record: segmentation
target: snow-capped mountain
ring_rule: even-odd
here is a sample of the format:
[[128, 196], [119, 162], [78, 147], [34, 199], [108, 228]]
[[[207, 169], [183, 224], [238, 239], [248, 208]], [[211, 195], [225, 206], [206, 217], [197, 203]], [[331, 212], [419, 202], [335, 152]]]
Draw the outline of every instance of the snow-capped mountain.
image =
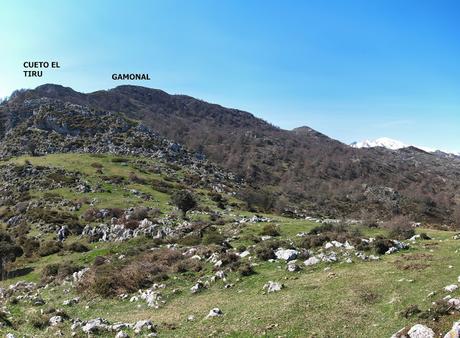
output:
[[404, 143], [400, 141], [385, 137], [383, 137], [373, 140], [366, 140], [359, 142], [354, 142], [350, 144], [351, 147], [358, 148], [366, 148], [383, 147], [392, 150], [396, 150], [409, 147], [414, 147], [430, 153], [442, 154], [449, 155], [460, 156], [460, 152], [452, 152], [440, 150], [428, 147], [421, 146], [415, 145], [409, 145]]
[[405, 148], [409, 146], [400, 141], [392, 139], [386, 137], [382, 137], [374, 140], [366, 140], [359, 142], [354, 142], [349, 146], [356, 148], [364, 148], [383, 147], [388, 149], [395, 150]]

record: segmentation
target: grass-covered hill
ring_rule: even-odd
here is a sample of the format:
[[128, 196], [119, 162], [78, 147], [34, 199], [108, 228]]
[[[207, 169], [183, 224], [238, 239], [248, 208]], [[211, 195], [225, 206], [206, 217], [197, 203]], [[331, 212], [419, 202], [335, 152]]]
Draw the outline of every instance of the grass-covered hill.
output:
[[[460, 245], [453, 232], [417, 228], [418, 235], [412, 240], [403, 240], [413, 235], [413, 229], [402, 221], [398, 224], [371, 225], [367, 224], [319, 223], [314, 220], [292, 219], [274, 215], [256, 215], [245, 210], [245, 205], [229, 191], [218, 193], [208, 187], [187, 185], [187, 168], [178, 169], [156, 159], [100, 154], [82, 154], [68, 153], [34, 157], [28, 156], [14, 157], [0, 164], [0, 174], [22, 192], [16, 196], [13, 190], [2, 190], [2, 204], [0, 215], [3, 230], [23, 249], [23, 254], [7, 264], [0, 290], [0, 332], [31, 337], [69, 336], [86, 337], [88, 332], [95, 336], [114, 337], [122, 331], [129, 336], [146, 336], [154, 332], [160, 336], [183, 337], [224, 336], [238, 337], [267, 336], [308, 337], [387, 337], [406, 326], [425, 324], [437, 332], [446, 333], [460, 314], [444, 298], [449, 294], [454, 300], [459, 290], [445, 291], [444, 287], [459, 282], [458, 250]], [[184, 220], [172, 203], [173, 192], [186, 188], [193, 192], [198, 204]], [[57, 232], [64, 224], [68, 230], [63, 242], [57, 240]], [[215, 307], [222, 311], [214, 317], [208, 315]], [[28, 188], [19, 188], [19, 181]], [[271, 281], [270, 289], [264, 288]]]

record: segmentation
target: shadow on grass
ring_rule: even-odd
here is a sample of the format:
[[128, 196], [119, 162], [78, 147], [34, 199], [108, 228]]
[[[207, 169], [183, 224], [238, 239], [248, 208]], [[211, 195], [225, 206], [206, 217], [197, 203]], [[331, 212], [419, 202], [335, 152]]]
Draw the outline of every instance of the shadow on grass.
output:
[[23, 268], [14, 270], [7, 272], [2, 275], [0, 275], [0, 281], [6, 280], [18, 277], [24, 276], [32, 272], [34, 269], [30, 267], [25, 267], [27, 268]]

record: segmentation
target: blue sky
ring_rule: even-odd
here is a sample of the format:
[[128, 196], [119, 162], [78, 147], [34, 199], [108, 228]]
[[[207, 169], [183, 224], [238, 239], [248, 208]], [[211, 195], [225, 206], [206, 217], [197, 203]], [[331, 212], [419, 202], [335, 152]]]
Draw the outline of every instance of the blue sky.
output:
[[[43, 1], [8, 0], [0, 2], [0, 96], [5, 96], [18, 88], [31, 88], [44, 83], [59, 83], [84, 92], [110, 88], [122, 84], [111, 79], [111, 73], [149, 73], [152, 81], [132, 83], [162, 89], [168, 92], [186, 94], [208, 101], [246, 110], [285, 129], [307, 125], [344, 142], [385, 136], [401, 140], [406, 143], [460, 151], [460, 25], [458, 21], [460, 1], [394, 0], [359, 1], [355, 0], [329, 1], [203, 1], [199, 0], [179, 1], [111, 1], [107, 0]], [[22, 62], [36, 60], [59, 61], [62, 68], [58, 71], [47, 71], [42, 79], [24, 78]]]

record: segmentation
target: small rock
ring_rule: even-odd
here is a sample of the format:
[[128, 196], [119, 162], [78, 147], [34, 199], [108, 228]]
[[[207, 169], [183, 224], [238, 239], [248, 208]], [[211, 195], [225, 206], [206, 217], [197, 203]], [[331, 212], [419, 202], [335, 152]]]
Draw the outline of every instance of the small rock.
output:
[[119, 331], [115, 337], [116, 338], [129, 338], [128, 334], [127, 334], [124, 332], [123, 331]]
[[64, 321], [62, 317], [60, 316], [54, 316], [50, 318], [49, 321], [50, 326], [56, 326], [63, 322]]
[[266, 289], [268, 293], [276, 292], [281, 291], [281, 289], [285, 286], [282, 284], [277, 282], [269, 281], [268, 283], [264, 285], [263, 289], [265, 290]]
[[218, 308], [213, 308], [213, 310], [212, 308], [206, 318], [218, 317], [223, 315], [223, 312]]
[[83, 332], [88, 334], [91, 333], [108, 330], [109, 328], [108, 322], [105, 319], [101, 318], [97, 318], [89, 321], [84, 325], [81, 328]]
[[155, 327], [155, 325], [149, 320], [143, 320], [136, 322], [133, 328], [133, 329], [135, 333], [139, 333], [143, 331], [144, 330], [154, 331]]
[[445, 338], [460, 338], [460, 321], [454, 323], [451, 329], [444, 337]]
[[204, 284], [200, 281], [199, 281], [190, 289], [193, 294], [200, 292], [203, 288], [204, 290]]
[[433, 330], [424, 325], [420, 324], [415, 324], [417, 325], [412, 326], [408, 332], [409, 337], [412, 338], [434, 338], [435, 334]]
[[454, 284], [450, 284], [452, 285], [449, 285], [445, 287], [444, 286], [444, 291], [448, 292], [452, 292], [458, 289], [458, 285]]
[[287, 249], [279, 248], [275, 253], [277, 259], [282, 259], [286, 261], [290, 261], [296, 259], [298, 255], [298, 251], [291, 249]]
[[320, 259], [314, 256], [311, 257], [304, 261], [304, 265], [309, 266], [314, 265], [320, 263]]
[[300, 267], [295, 263], [291, 262], [287, 264], [287, 271], [290, 272], [296, 272], [300, 270]]

